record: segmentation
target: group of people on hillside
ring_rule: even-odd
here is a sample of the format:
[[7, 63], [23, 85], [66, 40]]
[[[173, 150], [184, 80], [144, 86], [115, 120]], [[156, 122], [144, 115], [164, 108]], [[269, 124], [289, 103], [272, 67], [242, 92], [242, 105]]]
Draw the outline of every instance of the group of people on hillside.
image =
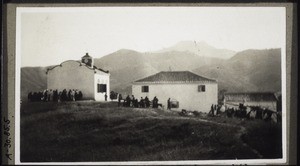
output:
[[267, 120], [265, 121], [271, 120], [273, 114], [276, 114], [276, 117], [278, 113], [274, 111], [272, 111], [267, 108], [262, 108], [258, 106], [245, 106], [241, 103], [240, 103], [238, 108], [233, 107], [225, 110], [227, 117], [248, 118], [246, 119], [260, 119]]
[[61, 91], [55, 90], [49, 89], [51, 90], [45, 89], [47, 90], [36, 92], [29, 92], [28, 95], [28, 101], [32, 102], [41, 101], [47, 102], [50, 101], [58, 102], [65, 101], [74, 101], [81, 100], [83, 96], [82, 92], [76, 89], [69, 89], [68, 91], [65, 89]]
[[151, 105], [152, 102], [152, 108], [158, 108], [158, 101], [159, 101], [157, 97], [155, 96], [152, 101], [150, 101], [148, 97], [146, 96], [145, 98], [141, 97], [139, 101], [134, 95], [127, 95], [127, 96], [124, 100], [121, 94], [118, 94], [118, 106], [130, 107], [141, 108], [149, 108]]
[[220, 114], [221, 106], [222, 105], [212, 104], [211, 107], [209, 114], [213, 116], [219, 115]]

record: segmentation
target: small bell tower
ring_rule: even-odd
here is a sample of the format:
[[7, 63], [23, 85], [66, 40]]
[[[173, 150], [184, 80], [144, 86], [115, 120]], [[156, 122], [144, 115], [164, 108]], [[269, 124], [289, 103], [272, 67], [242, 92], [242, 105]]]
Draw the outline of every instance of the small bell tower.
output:
[[90, 56], [89, 55], [87, 52], [86, 55], [83, 56], [81, 60], [81, 62], [86, 64], [87, 66], [92, 67], [93, 67], [93, 58]]

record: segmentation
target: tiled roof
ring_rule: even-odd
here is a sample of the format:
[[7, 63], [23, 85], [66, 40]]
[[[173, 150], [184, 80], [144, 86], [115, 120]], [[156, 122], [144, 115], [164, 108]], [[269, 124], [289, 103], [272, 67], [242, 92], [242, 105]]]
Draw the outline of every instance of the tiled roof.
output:
[[225, 93], [224, 95], [224, 99], [227, 101], [238, 102], [260, 101], [277, 101], [277, 99], [274, 93], [270, 92], [246, 92], [244, 93]]
[[200, 76], [189, 71], [163, 71], [158, 73], [147, 77], [139, 80], [135, 81], [135, 83], [173, 83], [180, 82], [184, 83], [195, 82], [216, 82], [216, 80], [214, 80]]

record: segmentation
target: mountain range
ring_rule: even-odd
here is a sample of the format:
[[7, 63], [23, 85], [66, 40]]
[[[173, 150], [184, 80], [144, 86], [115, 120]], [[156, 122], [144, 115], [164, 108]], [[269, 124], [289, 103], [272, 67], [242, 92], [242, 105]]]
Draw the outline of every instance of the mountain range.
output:
[[180, 51], [180, 52], [184, 51], [188, 51], [197, 55], [202, 56], [213, 57], [223, 59], [228, 59], [232, 57], [237, 52], [230, 50], [226, 49], [222, 49], [216, 48], [210, 45], [203, 41], [199, 42], [193, 41], [183, 41], [179, 42], [173, 46], [159, 50], [158, 52], [162, 53], [172, 51]]
[[[281, 53], [280, 49], [248, 50], [235, 53], [234, 51], [218, 49], [201, 42], [197, 44], [203, 53], [195, 53], [195, 49], [188, 48], [193, 42], [186, 42], [180, 42], [174, 46], [159, 51], [142, 53], [133, 50], [123, 49], [97, 59], [94, 54], [94, 65], [105, 70], [109, 70], [111, 75], [110, 79], [111, 89], [113, 91], [125, 94], [131, 94], [131, 83], [136, 80], [143, 78], [161, 71], [171, 71], [187, 70], [206, 77], [218, 80], [218, 89], [223, 91], [234, 92], [261, 91], [269, 91], [276, 92], [281, 91]], [[31, 91], [36, 91], [46, 89], [46, 71], [47, 67], [23, 67], [21, 70], [21, 94], [22, 98], [26, 97], [27, 93]]]

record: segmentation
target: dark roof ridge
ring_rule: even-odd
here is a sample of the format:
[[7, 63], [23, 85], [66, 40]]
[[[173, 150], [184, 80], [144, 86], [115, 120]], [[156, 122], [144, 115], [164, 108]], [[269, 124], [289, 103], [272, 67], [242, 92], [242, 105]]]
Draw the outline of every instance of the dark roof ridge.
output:
[[91, 57], [87, 52], [83, 57]]
[[201, 81], [216, 82], [216, 80], [210, 79], [196, 74], [190, 71], [161, 71], [157, 73], [141, 79], [135, 81], [133, 81], [137, 83], [142, 82], [163, 82], [161, 83], [170, 82], [196, 82]]
[[57, 67], [59, 66], [63, 66], [61, 65], [64, 63], [72, 61], [70, 62], [76, 62], [80, 64], [81, 67], [82, 65], [86, 67], [91, 70], [94, 70], [95, 72], [96, 69], [103, 72], [108, 73], [110, 72], [108, 71], [106, 71], [102, 69], [95, 66], [91, 67], [87, 66], [86, 64], [76, 60], [67, 60], [61, 63], [58, 65], [56, 65], [51, 68], [47, 68], [46, 75], [48, 72], [48, 71], [52, 70]]

